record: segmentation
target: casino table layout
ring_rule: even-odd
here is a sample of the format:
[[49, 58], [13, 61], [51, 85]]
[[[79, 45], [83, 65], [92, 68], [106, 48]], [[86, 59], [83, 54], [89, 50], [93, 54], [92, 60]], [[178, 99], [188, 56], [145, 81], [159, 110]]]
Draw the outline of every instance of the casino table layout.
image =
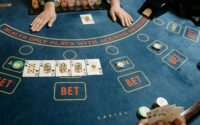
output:
[[[11, 2], [13, 6], [9, 7], [0, 8], [0, 125], [68, 125], [134, 125], [139, 121], [136, 115], [138, 108], [142, 106], [146, 106], [150, 108], [154, 102], [158, 97], [164, 97], [169, 103], [184, 107], [186, 109], [190, 107], [194, 102], [200, 98], [200, 72], [197, 67], [200, 58], [199, 27], [194, 26], [191, 21], [181, 18], [170, 12], [167, 13], [151, 21], [139, 15], [137, 11], [142, 5], [145, 0], [121, 0], [122, 7], [128, 11], [135, 21], [130, 28], [123, 28], [119, 23], [113, 22], [110, 18], [107, 10], [88, 11], [65, 13], [59, 13], [57, 20], [52, 28], [45, 27], [41, 32], [34, 33], [30, 31], [29, 25], [36, 16], [28, 14], [28, 0], [0, 0], [4, 3]], [[103, 75], [95, 76], [65, 77], [42, 77], [28, 78], [22, 77], [22, 69], [16, 70], [11, 67], [12, 63], [17, 60], [64, 60], [78, 59], [100, 59]], [[80, 14], [91, 14], [94, 20], [95, 24], [89, 25], [83, 25], [80, 18]], [[188, 123], [191, 125], [200, 125], [200, 117], [198, 116]], [[161, 50], [157, 51], [153, 50], [151, 45], [156, 42], [162, 45]], [[123, 62], [126, 66], [122, 68], [116, 67], [116, 62]], [[66, 90], [64, 95], [62, 88]], [[75, 92], [75, 87], [79, 88]]]

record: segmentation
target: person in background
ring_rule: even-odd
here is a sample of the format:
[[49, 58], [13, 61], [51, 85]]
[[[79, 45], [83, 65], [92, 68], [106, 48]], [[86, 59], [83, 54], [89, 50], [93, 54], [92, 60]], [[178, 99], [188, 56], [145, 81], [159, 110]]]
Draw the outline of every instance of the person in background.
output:
[[[48, 25], [48, 27], [52, 27], [57, 17], [57, 15], [55, 11], [55, 1], [53, 0], [45, 0], [44, 10], [35, 18], [31, 24], [31, 29], [33, 32], [37, 32], [41, 30], [45, 25]], [[110, 0], [110, 15], [113, 21], [117, 21], [118, 18], [122, 25], [122, 26], [126, 27], [130, 27], [133, 21], [132, 17], [122, 8], [121, 8], [120, 4], [120, 0]], [[61, 0], [64, 1], [71, 4], [71, 0]], [[36, 0], [32, 0], [34, 1]]]

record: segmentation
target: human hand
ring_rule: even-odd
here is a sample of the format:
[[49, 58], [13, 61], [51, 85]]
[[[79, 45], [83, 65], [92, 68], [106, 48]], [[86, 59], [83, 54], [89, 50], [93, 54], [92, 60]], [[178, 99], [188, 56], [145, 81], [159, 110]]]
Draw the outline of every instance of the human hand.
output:
[[31, 24], [31, 29], [33, 32], [37, 32], [40, 31], [48, 22], [48, 27], [52, 27], [54, 22], [55, 22], [55, 21], [57, 17], [55, 10], [55, 6], [53, 2], [47, 2], [46, 4], [45, 2], [45, 7], [44, 11], [39, 14], [33, 21]]
[[122, 25], [122, 26], [126, 27], [130, 27], [132, 24], [133, 20], [131, 16], [122, 8], [118, 5], [115, 5], [111, 6], [110, 10], [110, 14], [112, 18], [113, 21], [117, 21], [117, 17], [119, 19]]
[[[155, 123], [151, 125], [186, 125], [186, 123], [185, 119], [181, 116], [177, 117], [172, 123], [166, 123], [162, 121], [158, 121]], [[148, 120], [147, 119], [144, 119], [140, 120], [141, 121], [137, 124], [140, 125], [148, 125]]]

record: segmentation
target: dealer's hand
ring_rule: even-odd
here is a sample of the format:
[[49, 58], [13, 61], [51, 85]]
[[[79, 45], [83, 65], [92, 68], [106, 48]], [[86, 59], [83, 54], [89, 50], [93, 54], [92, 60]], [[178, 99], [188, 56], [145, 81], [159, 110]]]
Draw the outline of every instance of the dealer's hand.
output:
[[48, 27], [52, 27], [54, 22], [55, 22], [55, 21], [57, 17], [55, 10], [55, 4], [52, 2], [47, 2], [46, 4], [45, 2], [45, 7], [43, 8], [45, 8], [43, 12], [42, 12], [35, 18], [31, 24], [31, 29], [33, 32], [37, 32], [41, 30], [47, 23], [48, 25]]
[[110, 14], [111, 16], [113, 21], [117, 21], [117, 17], [119, 19], [122, 25], [122, 26], [126, 27], [130, 27], [132, 24], [133, 20], [131, 16], [122, 8], [121, 9], [120, 5], [113, 5], [112, 7], [112, 4], [110, 10]]

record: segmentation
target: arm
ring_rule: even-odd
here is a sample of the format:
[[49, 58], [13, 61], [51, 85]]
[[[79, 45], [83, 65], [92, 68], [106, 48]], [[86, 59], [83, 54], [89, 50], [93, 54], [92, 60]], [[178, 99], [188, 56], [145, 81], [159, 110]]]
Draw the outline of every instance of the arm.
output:
[[110, 0], [110, 4], [111, 6], [110, 10], [110, 14], [112, 18], [113, 21], [117, 21], [117, 17], [119, 19], [122, 25], [122, 26], [126, 27], [130, 27], [133, 21], [132, 17], [122, 8], [121, 8], [120, 4], [120, 0]]
[[52, 27], [53, 24], [56, 19], [57, 15], [56, 17], [55, 6], [54, 0], [45, 0], [44, 11], [39, 14], [33, 21], [31, 25], [31, 29], [33, 32], [37, 32], [41, 30], [47, 23], [49, 27]]

